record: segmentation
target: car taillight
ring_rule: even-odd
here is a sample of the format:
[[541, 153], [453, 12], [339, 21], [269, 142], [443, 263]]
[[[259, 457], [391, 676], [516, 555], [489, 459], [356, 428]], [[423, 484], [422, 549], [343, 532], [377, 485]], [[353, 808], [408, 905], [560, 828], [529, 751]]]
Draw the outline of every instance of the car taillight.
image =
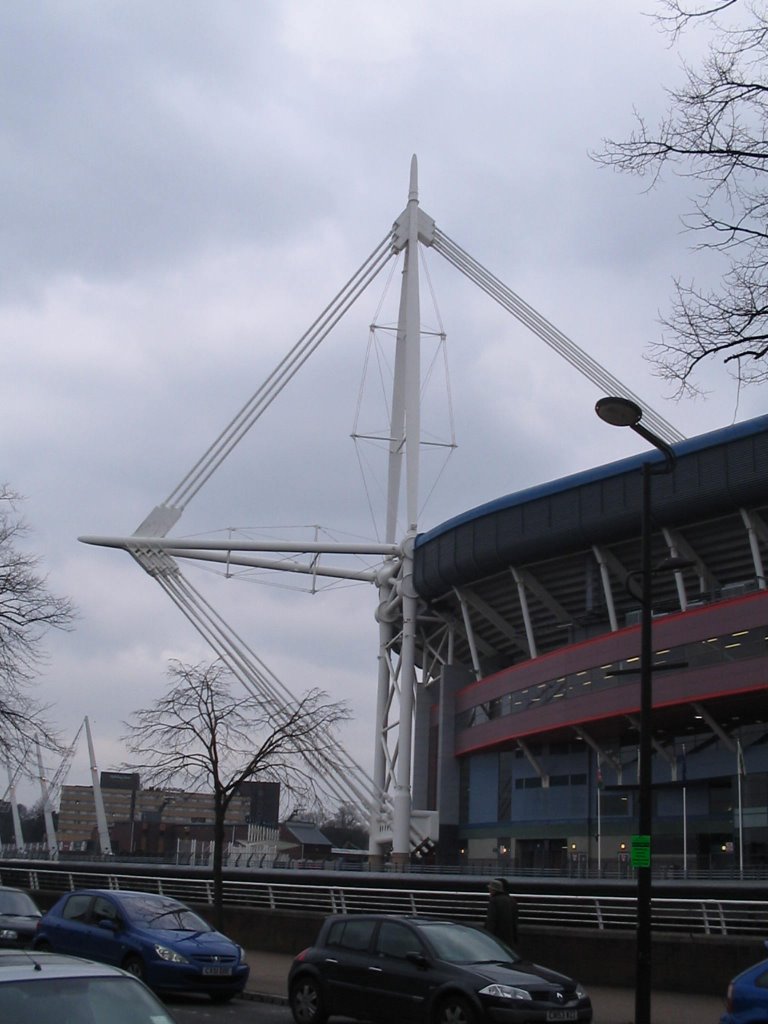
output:
[[731, 982], [728, 986], [726, 997], [726, 1008], [727, 1012], [732, 1013], [733, 1011], [733, 986]]
[[294, 962], [302, 962], [305, 958], [310, 949], [306, 948], [303, 950], [294, 957]]

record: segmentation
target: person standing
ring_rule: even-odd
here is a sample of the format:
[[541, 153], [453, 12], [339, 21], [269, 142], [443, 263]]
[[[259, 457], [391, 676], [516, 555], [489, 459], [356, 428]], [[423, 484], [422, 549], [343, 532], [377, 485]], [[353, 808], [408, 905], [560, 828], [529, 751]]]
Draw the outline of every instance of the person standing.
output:
[[516, 946], [518, 941], [518, 908], [516, 899], [510, 894], [505, 879], [497, 878], [488, 883], [489, 897], [486, 915], [485, 928], [503, 942], [510, 946]]

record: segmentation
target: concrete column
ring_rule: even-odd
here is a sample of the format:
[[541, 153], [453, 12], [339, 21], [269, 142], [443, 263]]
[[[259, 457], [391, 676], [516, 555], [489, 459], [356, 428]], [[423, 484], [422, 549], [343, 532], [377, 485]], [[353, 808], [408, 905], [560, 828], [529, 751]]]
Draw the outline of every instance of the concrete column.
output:
[[456, 864], [459, 860], [459, 848], [458, 835], [460, 796], [459, 785], [460, 777], [459, 764], [455, 756], [455, 697], [456, 691], [474, 681], [471, 671], [462, 666], [448, 666], [443, 667], [440, 683], [440, 697], [438, 713], [437, 788], [437, 809], [439, 813], [439, 836], [438, 859], [442, 864]]

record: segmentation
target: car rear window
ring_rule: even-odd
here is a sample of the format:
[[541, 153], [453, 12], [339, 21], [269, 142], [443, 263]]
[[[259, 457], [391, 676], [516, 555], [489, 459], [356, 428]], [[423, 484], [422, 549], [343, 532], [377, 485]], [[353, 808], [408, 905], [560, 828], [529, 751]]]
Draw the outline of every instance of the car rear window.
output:
[[362, 919], [351, 919], [353, 920], [335, 922], [330, 928], [327, 941], [329, 945], [353, 951], [363, 951], [368, 949], [370, 944], [375, 925], [374, 921]]
[[150, 992], [132, 978], [115, 976], [92, 978], [39, 978], [5, 982], [0, 985], [0, 1020], [14, 1024], [59, 1024], [63, 1021], [75, 1021], [79, 1024], [174, 1024], [173, 1020]]

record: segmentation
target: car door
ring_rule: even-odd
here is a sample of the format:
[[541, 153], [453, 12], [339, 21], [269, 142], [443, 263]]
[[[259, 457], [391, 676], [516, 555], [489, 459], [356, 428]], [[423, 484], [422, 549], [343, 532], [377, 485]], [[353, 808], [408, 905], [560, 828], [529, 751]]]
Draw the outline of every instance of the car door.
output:
[[53, 949], [58, 952], [79, 956], [87, 956], [85, 950], [88, 944], [88, 923], [90, 907], [93, 899], [92, 894], [76, 892], [70, 895], [62, 907], [60, 914], [47, 916], [45, 920], [45, 934]]
[[417, 1021], [423, 1019], [430, 989], [434, 982], [434, 974], [427, 958], [427, 951], [414, 929], [400, 921], [382, 921], [374, 939], [373, 956], [369, 966], [367, 988], [370, 1007], [379, 1019], [389, 1021]]
[[354, 917], [334, 923], [329, 932], [321, 968], [327, 987], [330, 1003], [334, 1013], [360, 1018], [370, 1018], [370, 993], [368, 987], [370, 980], [368, 972], [371, 961], [371, 945], [377, 920], [363, 917]]
[[123, 958], [124, 947], [121, 934], [122, 922], [118, 906], [108, 896], [96, 895], [90, 908], [82, 937], [82, 955], [106, 963], [120, 965]]

